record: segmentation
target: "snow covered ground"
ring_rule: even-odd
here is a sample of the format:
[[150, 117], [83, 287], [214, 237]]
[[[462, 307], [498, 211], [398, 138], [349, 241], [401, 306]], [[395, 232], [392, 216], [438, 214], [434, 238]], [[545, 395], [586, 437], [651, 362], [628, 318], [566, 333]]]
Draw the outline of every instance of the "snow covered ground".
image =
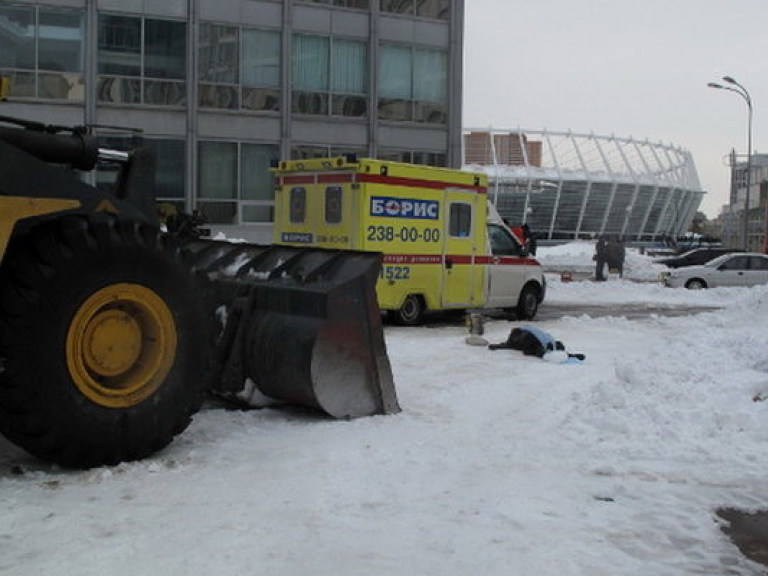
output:
[[[467, 346], [465, 326], [441, 324], [416, 328], [386, 327], [386, 338], [403, 413], [343, 422], [285, 410], [230, 411], [211, 405], [198, 414], [190, 428], [165, 451], [146, 461], [87, 471], [65, 471], [37, 461], [0, 439], [0, 575], [21, 575], [332, 575], [497, 576], [760, 574], [764, 568], [747, 560], [721, 531], [715, 509], [725, 506], [749, 509], [768, 508], [768, 462], [765, 433], [768, 416], [768, 287], [687, 292], [650, 283], [660, 270], [646, 258], [630, 252], [625, 280], [561, 283], [559, 274], [549, 274], [548, 302], [719, 307], [717, 311], [677, 317], [568, 316], [536, 323], [587, 359], [581, 365], [551, 364], [513, 351]], [[539, 258], [548, 268], [591, 267], [591, 243], [540, 249]], [[486, 326], [486, 339], [499, 343], [518, 322], [491, 320]]]

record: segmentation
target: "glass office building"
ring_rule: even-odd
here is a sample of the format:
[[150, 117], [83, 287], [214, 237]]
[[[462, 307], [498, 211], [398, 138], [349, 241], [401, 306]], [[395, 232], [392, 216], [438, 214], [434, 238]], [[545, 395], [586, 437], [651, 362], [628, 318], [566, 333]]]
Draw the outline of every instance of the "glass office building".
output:
[[[10, 78], [10, 96], [0, 107], [0, 114], [60, 125], [86, 125], [102, 138], [106, 146], [120, 147], [141, 144], [155, 150], [158, 160], [158, 195], [161, 200], [202, 212], [214, 230], [260, 242], [271, 241], [274, 185], [268, 169], [273, 160], [353, 154], [435, 165], [461, 165], [461, 90], [464, 0], [16, 0], [0, 3], [0, 75]], [[106, 169], [84, 176], [109, 187], [115, 174]]]
[[502, 216], [513, 224], [527, 224], [542, 239], [554, 240], [592, 238], [602, 234], [620, 236], [629, 241], [644, 242], [679, 236], [687, 231], [704, 195], [691, 153], [677, 146], [612, 136], [523, 129], [507, 130], [464, 130], [463, 162], [465, 169], [487, 172], [490, 183], [489, 195]]

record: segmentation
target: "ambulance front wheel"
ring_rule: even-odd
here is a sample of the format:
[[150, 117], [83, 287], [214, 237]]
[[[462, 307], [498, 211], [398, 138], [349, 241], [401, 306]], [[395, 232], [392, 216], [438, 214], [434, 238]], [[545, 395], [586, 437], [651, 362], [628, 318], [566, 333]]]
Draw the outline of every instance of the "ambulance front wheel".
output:
[[537, 314], [540, 299], [538, 288], [530, 284], [525, 286], [519, 297], [518, 304], [515, 310], [517, 318], [521, 320], [532, 320]]
[[411, 294], [406, 297], [401, 307], [393, 312], [394, 320], [401, 325], [417, 325], [422, 322], [425, 309], [424, 301], [421, 296]]

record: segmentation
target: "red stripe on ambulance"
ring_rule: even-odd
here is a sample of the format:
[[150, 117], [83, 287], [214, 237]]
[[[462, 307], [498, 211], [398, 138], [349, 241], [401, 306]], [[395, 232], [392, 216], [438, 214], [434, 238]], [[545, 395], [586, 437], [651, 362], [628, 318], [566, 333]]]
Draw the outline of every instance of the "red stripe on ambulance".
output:
[[395, 254], [385, 254], [383, 258], [384, 264], [442, 264], [443, 260], [443, 255]]
[[508, 256], [501, 256], [485, 255], [475, 257], [475, 263], [478, 264], [512, 265], [532, 265], [539, 266], [540, 264], [536, 259], [531, 258]]
[[284, 176], [278, 179], [278, 183], [281, 185], [315, 184], [315, 175], [303, 176]]
[[385, 185], [441, 190], [452, 189], [450, 190], [472, 192], [482, 194], [487, 193], [487, 188], [479, 185], [472, 185], [461, 183], [419, 179], [371, 174], [358, 174], [356, 179], [360, 182]]
[[383, 264], [442, 264], [449, 261], [454, 265], [486, 265], [490, 264], [499, 265], [508, 265], [517, 266], [526, 265], [541, 266], [537, 260], [531, 258], [488, 256], [452, 255], [397, 254], [385, 254], [383, 257]]
[[353, 174], [329, 174], [327, 175], [319, 174], [317, 180], [318, 183], [331, 184], [340, 184], [349, 183], [353, 181]]

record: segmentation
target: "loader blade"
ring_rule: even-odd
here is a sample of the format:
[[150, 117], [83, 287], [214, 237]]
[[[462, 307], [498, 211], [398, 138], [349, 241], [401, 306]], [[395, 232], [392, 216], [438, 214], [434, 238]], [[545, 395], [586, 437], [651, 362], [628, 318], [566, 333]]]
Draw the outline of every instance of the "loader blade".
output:
[[[271, 246], [236, 245], [232, 248], [219, 248], [227, 253], [224, 259], [209, 259], [208, 270], [217, 269], [220, 277], [214, 280], [229, 294], [237, 294], [239, 310], [227, 319], [230, 338], [224, 338], [223, 371], [237, 367], [234, 380], [244, 386], [243, 375], [251, 380], [262, 393], [278, 400], [318, 409], [335, 418], [347, 418], [399, 412], [399, 408], [385, 343], [375, 287], [381, 264], [381, 255], [376, 253]], [[233, 392], [232, 376], [226, 386]]]

